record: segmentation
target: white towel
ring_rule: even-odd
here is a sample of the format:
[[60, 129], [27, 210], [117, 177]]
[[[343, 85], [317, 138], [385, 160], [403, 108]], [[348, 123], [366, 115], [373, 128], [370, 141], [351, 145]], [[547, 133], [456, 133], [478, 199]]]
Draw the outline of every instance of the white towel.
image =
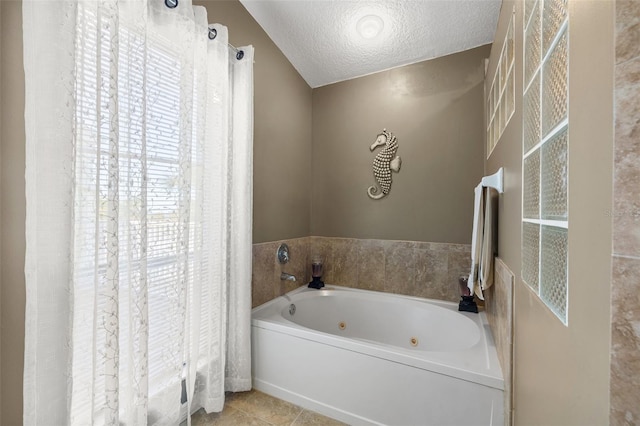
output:
[[480, 183], [474, 190], [475, 195], [474, 202], [474, 212], [472, 236], [471, 255], [471, 269], [468, 281], [468, 287], [472, 296], [476, 291], [476, 288], [480, 288], [479, 281], [479, 268], [482, 243], [482, 233], [484, 221], [483, 196], [483, 188]]
[[496, 190], [492, 188], [485, 188], [485, 195], [484, 199], [485, 207], [484, 220], [483, 241], [480, 265], [480, 275], [481, 291], [487, 290], [494, 282], [494, 263], [496, 255], [497, 239], [497, 214], [498, 194]]
[[493, 273], [497, 232], [496, 231], [496, 216], [495, 211], [497, 207], [497, 197], [492, 197], [492, 191], [496, 194], [498, 193], [490, 188], [483, 188], [481, 184], [475, 188], [474, 213], [471, 254], [471, 271], [468, 286], [472, 295], [474, 294], [484, 301], [483, 290], [487, 289], [494, 283], [494, 275]]

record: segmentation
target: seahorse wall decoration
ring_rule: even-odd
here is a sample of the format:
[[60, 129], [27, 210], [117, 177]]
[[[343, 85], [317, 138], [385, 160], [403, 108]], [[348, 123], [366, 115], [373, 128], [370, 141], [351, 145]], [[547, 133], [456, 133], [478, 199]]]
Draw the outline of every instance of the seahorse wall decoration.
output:
[[380, 199], [386, 196], [390, 191], [392, 180], [392, 172], [399, 173], [402, 161], [400, 157], [395, 155], [398, 148], [397, 138], [390, 132], [383, 128], [382, 133], [378, 134], [375, 142], [370, 147], [370, 151], [374, 151], [378, 146], [386, 145], [376, 156], [373, 162], [373, 174], [379, 187], [370, 186], [367, 191], [370, 198], [375, 199]]

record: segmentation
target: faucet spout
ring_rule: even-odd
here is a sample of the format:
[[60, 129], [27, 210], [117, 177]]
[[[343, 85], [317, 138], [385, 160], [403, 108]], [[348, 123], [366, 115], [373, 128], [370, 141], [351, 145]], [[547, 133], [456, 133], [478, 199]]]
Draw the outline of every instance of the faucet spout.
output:
[[281, 280], [286, 281], [291, 281], [295, 282], [296, 281], [296, 277], [294, 275], [283, 272], [282, 271], [280, 278]]

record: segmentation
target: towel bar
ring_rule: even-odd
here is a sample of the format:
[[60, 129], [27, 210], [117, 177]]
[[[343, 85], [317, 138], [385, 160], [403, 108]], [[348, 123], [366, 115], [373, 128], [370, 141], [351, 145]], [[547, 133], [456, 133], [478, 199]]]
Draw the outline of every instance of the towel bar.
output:
[[501, 167], [497, 172], [492, 175], [483, 177], [481, 183], [483, 187], [490, 187], [496, 189], [501, 195], [503, 192], [503, 168]]

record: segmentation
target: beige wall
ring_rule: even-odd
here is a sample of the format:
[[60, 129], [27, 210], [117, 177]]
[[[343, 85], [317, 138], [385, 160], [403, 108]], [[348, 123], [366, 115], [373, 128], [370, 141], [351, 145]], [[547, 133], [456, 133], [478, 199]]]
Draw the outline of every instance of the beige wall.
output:
[[[2, 408], [2, 334], [2, 257], [1, 240], [0, 242], [0, 411]], [[2, 81], [1, 77], [2, 73], [2, 69], [1, 65], [2, 61], [2, 44], [0, 39], [0, 189], [2, 189], [2, 135], [3, 137], [2, 128]], [[2, 234], [2, 198], [0, 195], [0, 237]], [[0, 5], [0, 38], [2, 33], [2, 8]], [[0, 414], [0, 426], [2, 423], [2, 417]]]
[[309, 232], [311, 184], [311, 149], [312, 91], [286, 58], [241, 4], [238, 0], [195, 0], [194, 3], [207, 7], [209, 22], [220, 22], [229, 28], [230, 43], [236, 47], [251, 44], [255, 47], [254, 77], [254, 216], [253, 243], [308, 236]]
[[[313, 94], [313, 190], [311, 213], [311, 235], [324, 236], [457, 243], [470, 243], [472, 218], [473, 189], [482, 177], [482, 109], [484, 62], [489, 53], [489, 45], [460, 53], [314, 89]], [[383, 128], [396, 134], [399, 145], [397, 153], [403, 160], [401, 171], [394, 175], [390, 194], [381, 200], [371, 200], [365, 191], [373, 183], [372, 162], [379, 149], [370, 153], [369, 147]]]
[[[2, 242], [0, 239], [0, 410], [2, 410]], [[0, 65], [0, 191], [2, 188], [2, 114], [2, 65]], [[2, 196], [0, 196], [0, 235], [2, 235]], [[0, 6], [0, 36], [2, 35], [2, 6]], [[0, 64], [2, 64], [2, 39], [0, 38]], [[0, 415], [0, 424], [2, 424], [2, 415]]]
[[640, 178], [640, 148], [638, 114], [640, 110], [640, 42], [640, 28], [637, 21], [640, 16], [640, 1], [616, 0], [616, 8], [615, 125], [615, 159], [613, 215], [614, 221], [613, 250], [611, 349], [611, 410], [610, 423], [614, 425], [640, 424], [640, 358], [638, 350], [640, 346], [640, 301], [640, 228], [640, 211], [638, 182]]
[[[523, 31], [522, 2], [503, 2], [496, 40], [503, 40], [512, 6], [516, 5], [516, 112], [489, 160], [485, 162], [485, 172], [492, 173], [502, 166], [505, 170], [505, 191], [500, 202], [499, 217], [499, 255], [516, 274], [514, 347], [515, 353], [514, 378], [514, 396], [515, 424], [604, 425], [609, 421], [609, 371], [611, 243], [611, 217], [606, 213], [611, 208], [613, 119], [612, 91], [613, 73], [613, 3], [609, 1], [569, 0], [570, 25], [569, 120], [569, 293], [568, 326], [564, 326], [521, 279], [521, 242], [520, 231], [521, 211], [522, 107]], [[499, 47], [491, 52], [489, 75], [493, 74], [499, 53]]]
[[24, 261], [25, 239], [24, 232], [25, 210], [24, 183], [24, 82], [22, 52], [21, 2], [2, 0], [0, 4], [2, 11], [2, 29], [1, 40], [2, 46], [1, 77], [2, 109], [0, 169], [2, 174], [0, 178], [1, 218], [2, 238], [0, 243], [2, 264], [1, 287], [1, 312], [2, 318], [1, 349], [2, 403], [0, 420], [3, 425], [12, 425], [21, 424], [22, 414], [22, 382], [24, 335], [24, 307], [25, 299], [24, 276]]

